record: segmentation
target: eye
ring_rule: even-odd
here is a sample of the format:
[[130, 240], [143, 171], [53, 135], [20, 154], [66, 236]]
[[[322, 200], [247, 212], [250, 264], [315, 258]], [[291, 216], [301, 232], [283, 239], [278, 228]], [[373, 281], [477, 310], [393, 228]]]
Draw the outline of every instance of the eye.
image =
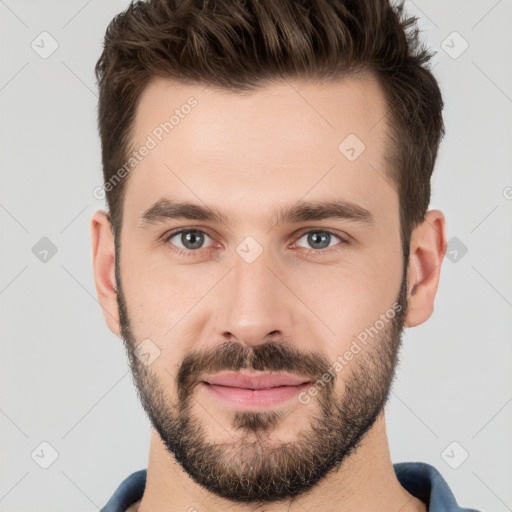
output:
[[323, 230], [313, 230], [303, 234], [299, 239], [297, 243], [304, 238], [306, 238], [306, 242], [311, 245], [309, 246], [314, 250], [319, 250], [321, 251], [332, 247], [334, 247], [330, 245], [333, 240], [333, 238], [336, 239], [343, 244], [348, 244], [348, 240], [344, 239], [338, 235], [329, 231]]
[[[213, 239], [203, 231], [195, 228], [184, 228], [170, 233], [163, 237], [165, 243], [168, 244], [172, 251], [180, 255], [191, 256], [198, 254], [201, 249], [208, 249], [214, 245]], [[300, 237], [296, 243], [297, 247], [303, 247], [313, 252], [330, 252], [331, 249], [336, 250], [336, 245], [348, 245], [349, 241], [337, 234], [327, 230], [321, 230], [317, 229], [306, 232]], [[306, 239], [306, 243], [311, 247], [305, 247], [299, 243], [302, 239]], [[209, 240], [208, 246], [204, 244]]]
[[[182, 229], [172, 233], [165, 237], [165, 241], [171, 243], [181, 250], [176, 252], [196, 251], [203, 248], [210, 247], [208, 246], [204, 247], [205, 239], [213, 240], [204, 232], [197, 229]], [[174, 242], [173, 239], [177, 239]]]

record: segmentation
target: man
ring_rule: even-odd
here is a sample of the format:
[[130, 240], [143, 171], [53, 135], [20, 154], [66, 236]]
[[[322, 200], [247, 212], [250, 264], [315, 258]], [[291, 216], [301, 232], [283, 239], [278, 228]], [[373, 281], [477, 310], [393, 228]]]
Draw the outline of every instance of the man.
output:
[[254, 0], [153, 0], [133, 3], [110, 23], [96, 70], [100, 85], [99, 122], [108, 212], [96, 212], [92, 220], [93, 265], [98, 296], [109, 328], [124, 340], [138, 393], [153, 427], [148, 468], [129, 475], [104, 508], [105, 512], [209, 511], [461, 511], [438, 470], [424, 463], [391, 464], [383, 412], [394, 376], [403, 328], [419, 325], [431, 316], [446, 247], [445, 220], [441, 211], [429, 210], [430, 180], [443, 130], [441, 92], [427, 65], [431, 55], [419, 46], [415, 19], [405, 19], [402, 7], [391, 7], [385, 0]]

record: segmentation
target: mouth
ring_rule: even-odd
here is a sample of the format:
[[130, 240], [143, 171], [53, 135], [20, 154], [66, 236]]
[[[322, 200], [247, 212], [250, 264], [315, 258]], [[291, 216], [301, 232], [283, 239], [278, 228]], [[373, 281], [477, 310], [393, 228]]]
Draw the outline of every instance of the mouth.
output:
[[309, 387], [312, 383], [307, 379], [287, 374], [250, 374], [235, 372], [218, 374], [207, 377], [201, 383], [204, 390], [217, 400], [233, 409], [240, 410], [262, 410], [287, 401]]

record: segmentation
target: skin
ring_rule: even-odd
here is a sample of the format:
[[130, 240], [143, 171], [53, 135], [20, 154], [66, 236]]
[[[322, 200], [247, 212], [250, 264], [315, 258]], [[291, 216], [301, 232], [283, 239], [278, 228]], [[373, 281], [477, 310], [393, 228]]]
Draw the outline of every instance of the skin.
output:
[[[149, 338], [161, 352], [149, 368], [169, 404], [177, 401], [176, 377], [183, 361], [192, 351], [204, 352], [228, 341], [253, 349], [270, 340], [290, 339], [300, 354], [315, 351], [332, 363], [349, 348], [353, 339], [391, 307], [399, 294], [403, 275], [398, 195], [385, 172], [386, 129], [384, 96], [376, 81], [369, 76], [348, 78], [328, 85], [300, 82], [277, 82], [250, 94], [240, 95], [158, 79], [148, 84], [139, 102], [134, 131], [134, 147], [140, 147], [152, 131], [193, 95], [199, 103], [137, 166], [126, 179], [119, 270], [132, 333], [137, 343]], [[396, 480], [390, 456], [383, 409], [362, 439], [358, 447], [345, 457], [339, 470], [330, 472], [308, 492], [289, 500], [263, 503], [235, 503], [205, 490], [175, 461], [155, 429], [152, 433], [146, 487], [143, 499], [130, 508], [130, 512], [198, 510], [202, 511], [292, 511], [315, 510], [357, 512], [375, 510], [399, 512], [426, 511], [425, 504], [408, 493]], [[446, 247], [445, 218], [439, 210], [428, 211], [424, 222], [413, 231], [407, 273], [407, 310], [404, 327], [415, 327], [431, 316]], [[109, 330], [121, 337], [119, 299], [116, 287], [114, 239], [107, 214], [100, 210], [93, 215], [91, 227], [94, 276], [99, 299]], [[376, 221], [370, 225], [343, 218], [278, 224], [271, 212], [301, 200], [324, 201], [338, 199], [349, 201], [371, 211]], [[233, 443], [240, 440], [241, 432], [233, 427], [232, 410], [207, 398], [199, 388], [193, 389], [192, 414], [205, 428], [208, 443]], [[141, 214], [162, 197], [216, 207], [224, 212], [227, 223], [170, 218], [160, 223], [142, 224]], [[318, 396], [305, 405], [293, 399], [275, 407], [283, 416], [265, 440], [277, 443], [294, 442], [320, 412]], [[162, 236], [178, 228], [196, 228], [207, 234], [203, 247], [187, 257], [172, 250], [182, 248], [180, 235], [165, 242]], [[355, 357], [336, 377], [332, 393], [341, 404], [348, 379], [360, 368], [362, 357]], [[348, 134], [356, 134], [367, 148], [355, 161], [349, 161], [337, 148]], [[334, 236], [328, 249], [313, 249], [306, 234], [328, 230], [351, 240], [347, 246]], [[249, 264], [235, 250], [247, 236], [253, 237], [264, 251]]]

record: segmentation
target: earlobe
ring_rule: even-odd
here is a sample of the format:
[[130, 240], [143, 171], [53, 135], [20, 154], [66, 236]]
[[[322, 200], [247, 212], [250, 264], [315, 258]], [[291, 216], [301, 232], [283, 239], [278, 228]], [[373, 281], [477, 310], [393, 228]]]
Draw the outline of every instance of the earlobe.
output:
[[408, 309], [405, 321], [405, 327], [412, 327], [424, 323], [433, 314], [434, 302], [439, 282], [441, 265], [446, 251], [446, 231], [444, 214], [438, 210], [431, 210], [426, 213], [424, 221], [416, 227], [412, 234], [411, 239], [410, 259], [408, 269]]
[[117, 297], [115, 273], [115, 244], [110, 222], [107, 213], [103, 211], [98, 211], [93, 214], [91, 221], [91, 239], [93, 270], [97, 294], [99, 302], [102, 308], [105, 320], [110, 330], [120, 337], [119, 317], [117, 302]]

